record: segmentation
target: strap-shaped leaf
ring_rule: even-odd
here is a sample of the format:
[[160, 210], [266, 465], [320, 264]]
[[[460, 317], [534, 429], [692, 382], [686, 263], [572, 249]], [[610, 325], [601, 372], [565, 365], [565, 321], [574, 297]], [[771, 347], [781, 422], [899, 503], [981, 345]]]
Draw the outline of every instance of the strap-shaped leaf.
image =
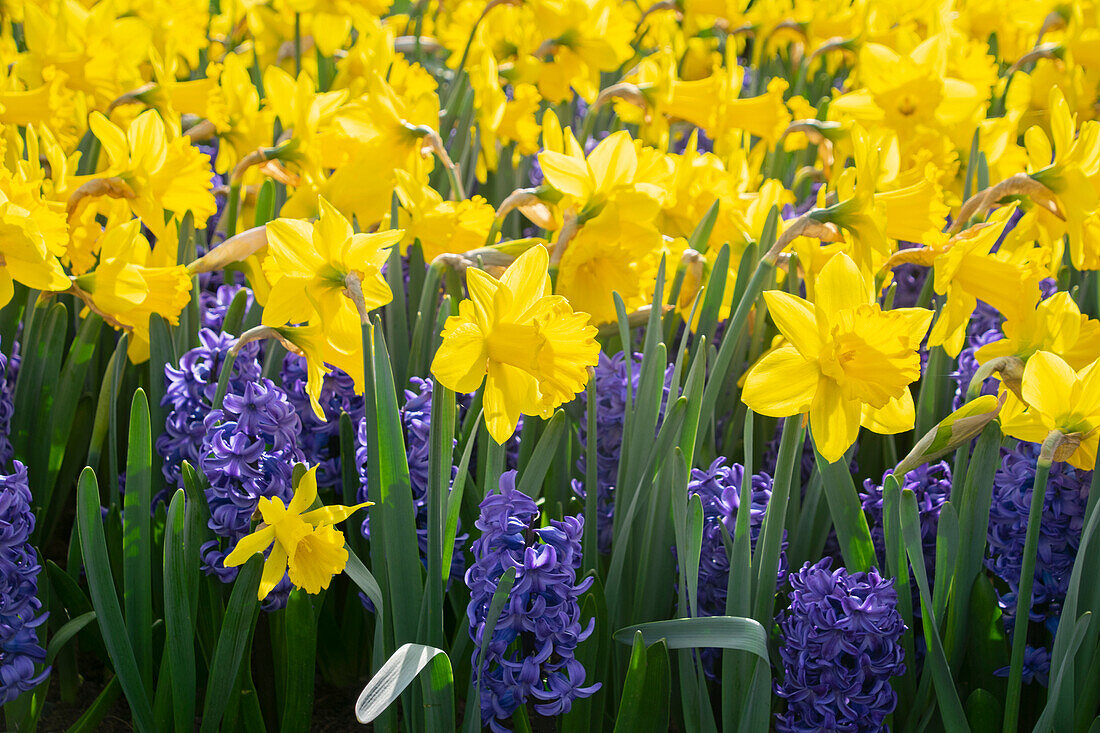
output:
[[658, 621], [629, 626], [614, 633], [615, 641], [630, 645], [636, 632], [640, 632], [648, 645], [660, 640], [665, 640], [669, 649], [696, 648], [720, 648], [747, 651], [768, 662], [767, 641], [763, 626], [754, 619], [742, 617], [712, 616]]
[[355, 710], [358, 721], [363, 724], [370, 723], [392, 704], [425, 667], [438, 655], [446, 656], [446, 652], [435, 647], [411, 643], [406, 643], [399, 648], [385, 663], [368, 683], [357, 700]]

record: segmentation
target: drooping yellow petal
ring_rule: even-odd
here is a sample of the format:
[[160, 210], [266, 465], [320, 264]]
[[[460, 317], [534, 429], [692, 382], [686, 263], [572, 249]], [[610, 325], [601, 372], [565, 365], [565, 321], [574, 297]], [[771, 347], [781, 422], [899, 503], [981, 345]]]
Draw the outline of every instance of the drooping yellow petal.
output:
[[862, 409], [859, 401], [846, 399], [841, 390], [832, 380], [823, 377], [820, 381], [810, 408], [810, 425], [815, 446], [824, 458], [831, 463], [840, 460], [848, 449], [857, 440], [860, 426]]
[[538, 388], [535, 378], [521, 369], [505, 364], [490, 361], [483, 396], [484, 418], [488, 432], [497, 443], [502, 445], [514, 434], [520, 415], [526, 411], [530, 414], [534, 413], [538, 405]]
[[881, 434], [895, 434], [910, 430], [914, 427], [915, 419], [915, 410], [911, 392], [907, 387], [900, 397], [892, 398], [883, 408], [875, 408], [870, 405], [864, 405], [861, 417], [861, 425], [871, 431]]
[[288, 558], [286, 550], [276, 542], [265, 562], [257, 594], [259, 600], [264, 600], [283, 578], [287, 572], [288, 564]]

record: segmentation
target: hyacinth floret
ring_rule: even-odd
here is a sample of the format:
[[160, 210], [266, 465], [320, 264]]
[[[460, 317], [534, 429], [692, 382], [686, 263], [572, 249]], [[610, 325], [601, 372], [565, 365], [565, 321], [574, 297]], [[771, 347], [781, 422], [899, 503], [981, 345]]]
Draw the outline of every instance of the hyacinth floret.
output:
[[[601, 685], [584, 686], [585, 668], [574, 656], [575, 648], [594, 631], [594, 618], [582, 627], [579, 598], [592, 584], [591, 577], [577, 584], [576, 574], [581, 562], [582, 516], [551, 520], [548, 527], [536, 528], [539, 512], [533, 500], [515, 488], [515, 470], [502, 474], [498, 490], [485, 497], [476, 526], [482, 534], [472, 545], [475, 562], [466, 572], [465, 581], [472, 594], [467, 612], [474, 649], [472, 661], [481, 690], [482, 715], [494, 732], [508, 731], [503, 722], [533, 697], [535, 713], [551, 717], [569, 711], [574, 700], [592, 695]], [[516, 571], [515, 582], [495, 627], [482, 664], [477, 667], [490, 604], [501, 578], [510, 567]]]
[[[169, 408], [164, 431], [156, 440], [156, 449], [163, 459], [162, 472], [166, 483], [172, 490], [183, 487], [181, 465], [185, 459], [198, 470], [202, 453], [203, 441], [207, 431], [205, 421], [211, 409], [221, 371], [230, 349], [235, 343], [235, 337], [204, 328], [199, 331], [200, 345], [188, 351], [180, 358], [178, 366], [165, 365], [166, 391], [161, 405]], [[241, 394], [245, 385], [260, 379], [261, 369], [258, 359], [259, 342], [252, 342], [244, 346], [237, 355], [231, 374], [227, 393]], [[165, 490], [154, 497], [154, 504], [168, 496]]]
[[[906, 473], [899, 488], [913, 491], [916, 499], [921, 530], [922, 547], [927, 571], [930, 577], [934, 574], [935, 551], [938, 523], [941, 507], [951, 496], [952, 474], [950, 466], [945, 460], [922, 465]], [[883, 484], [890, 472], [883, 474], [882, 482], [877, 483], [870, 479], [865, 479], [860, 494], [863, 509], [869, 520], [872, 541], [880, 562], [885, 560], [885, 544], [883, 520]]]
[[[1080, 543], [1092, 472], [1079, 470], [1064, 462], [1055, 462], [1048, 477], [1043, 509], [1030, 614], [1031, 621], [1047, 623], [1052, 631], [1056, 628]], [[1008, 590], [998, 595], [1007, 628], [1011, 628], [1015, 615], [1029, 510], [1039, 446], [1021, 441], [1013, 450], [1002, 449], [1002, 462], [995, 475], [988, 536], [987, 568], [1003, 581]]]
[[38, 643], [37, 628], [46, 621], [47, 614], [39, 614], [42, 605], [37, 596], [37, 577], [41, 569], [36, 551], [29, 541], [35, 526], [35, 518], [31, 510], [32, 495], [29, 486], [27, 471], [22, 463], [15, 461], [13, 473], [0, 476], [0, 704], [6, 704], [40, 684], [51, 671], [47, 668], [36, 674], [35, 665], [45, 662], [46, 652]]
[[789, 606], [778, 618], [782, 639], [780, 657], [785, 672], [781, 683], [776, 684], [776, 693], [787, 701], [786, 710], [776, 716], [776, 729], [782, 733], [798, 733], [827, 730], [867, 732], [884, 730], [886, 717], [893, 712], [898, 700], [889, 679], [905, 672], [904, 651], [900, 642], [906, 626], [897, 610], [897, 596], [892, 581], [881, 576], [876, 569], [852, 574], [842, 567], [832, 570], [830, 557], [789, 574]]
[[[261, 497], [277, 497], [288, 503], [293, 496], [292, 477], [294, 464], [303, 461], [304, 457], [297, 445], [301, 431], [301, 423], [285, 392], [268, 379], [262, 378], [244, 385], [240, 393], [226, 395], [221, 409], [212, 410], [205, 420], [206, 432], [202, 445], [201, 467], [209, 484], [205, 492], [210, 512], [209, 527], [220, 538], [226, 540], [224, 548], [219, 540], [209, 541], [201, 547], [204, 570], [225, 582], [232, 582], [239, 569], [224, 567], [223, 560], [241, 538], [250, 532], [252, 519]], [[268, 598], [265, 608], [276, 608], [284, 604], [290, 585], [288, 581], [279, 586]]]
[[[736, 463], [728, 466], [725, 458], [719, 457], [706, 469], [692, 469], [687, 493], [700, 496], [703, 509], [703, 534], [701, 547], [698, 598], [700, 615], [724, 615], [730, 566], [724, 535], [734, 536], [741, 495], [741, 487], [745, 467]], [[772, 478], [763, 472], [752, 476], [749, 512], [750, 543], [753, 548], [760, 533], [772, 490]], [[785, 551], [780, 555], [779, 577], [785, 577], [787, 571]], [[785, 529], [781, 546], [785, 550], [787, 543]]]
[[10, 440], [10, 425], [14, 410], [13, 394], [18, 357], [13, 356], [10, 360], [6, 355], [0, 352], [0, 466], [8, 467], [14, 456], [14, 449]]
[[318, 466], [317, 481], [319, 488], [331, 488], [342, 494], [342, 475], [340, 459], [340, 418], [343, 413], [347, 413], [355, 426], [363, 419], [365, 409], [363, 396], [359, 394], [351, 376], [339, 368], [332, 368], [324, 377], [322, 390], [318, 400], [327, 420], [321, 421], [313, 410], [306, 390], [308, 378], [305, 358], [294, 354], [287, 354], [283, 361], [281, 377], [283, 386], [302, 423], [302, 438], [300, 446], [309, 464]]

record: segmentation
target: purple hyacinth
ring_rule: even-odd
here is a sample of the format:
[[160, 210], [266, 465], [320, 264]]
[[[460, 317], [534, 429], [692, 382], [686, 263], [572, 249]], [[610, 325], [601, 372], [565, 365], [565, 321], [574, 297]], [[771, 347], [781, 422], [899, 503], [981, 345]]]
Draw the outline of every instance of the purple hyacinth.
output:
[[[601, 352], [594, 373], [597, 407], [596, 421], [597, 425], [597, 532], [599, 552], [606, 555], [611, 550], [615, 486], [618, 474], [626, 409], [627, 389], [636, 396], [641, 373], [642, 354], [634, 353], [629, 366], [622, 351], [609, 358]], [[581, 417], [579, 435], [581, 453], [575, 466], [583, 477], [586, 471], [587, 417]], [[666, 369], [658, 422], [663, 417], [671, 387], [674, 365], [669, 365]], [[583, 481], [573, 480], [572, 486], [575, 493], [583, 500], [586, 495]], [[579, 395], [580, 403], [587, 409], [587, 390]]]
[[[414, 377], [409, 382], [415, 388], [405, 390], [405, 403], [400, 412], [412, 493], [416, 514], [415, 518], [421, 555], [425, 557], [427, 550], [427, 529], [428, 515], [427, 504], [430, 476], [430, 439], [433, 380]], [[368, 502], [368, 440], [366, 419], [361, 419], [358, 423], [356, 457], [359, 483], [357, 502]], [[468, 536], [462, 533], [459, 522], [450, 572], [450, 579], [455, 580], [461, 578], [465, 568], [463, 548]], [[369, 517], [362, 520], [362, 535], [369, 538]], [[452, 483], [457, 473], [457, 467], [452, 466]]]
[[[476, 524], [482, 535], [472, 544], [475, 561], [464, 577], [472, 595], [467, 611], [474, 648], [472, 663], [481, 692], [482, 717], [495, 732], [508, 731], [503, 722], [530, 699], [535, 699], [534, 709], [539, 715], [554, 716], [569, 711], [574, 700], [592, 695], [601, 685], [584, 686], [585, 669], [574, 656], [577, 645], [589, 636], [594, 628], [594, 618], [582, 628], [579, 598], [592, 584], [591, 577], [577, 584], [575, 574], [581, 563], [582, 517], [566, 517], [563, 521], [551, 520], [548, 527], [536, 528], [539, 512], [533, 500], [515, 488], [516, 471], [502, 474], [498, 491], [489, 493], [481, 504], [480, 516]], [[485, 658], [478, 663], [490, 604], [502, 576], [511, 567], [516, 573], [514, 585], [489, 641]]]
[[[1043, 509], [1030, 615], [1031, 621], [1046, 622], [1052, 633], [1056, 627], [1080, 541], [1092, 472], [1079, 470], [1063, 462], [1053, 463], [1048, 478]], [[1002, 464], [995, 474], [988, 537], [987, 567], [1007, 585], [1008, 591], [998, 596], [1008, 630], [1014, 622], [1032, 490], [1039, 447], [1031, 443], [1020, 443], [1012, 450], [1002, 449]]]
[[[725, 458], [719, 457], [706, 469], [692, 469], [688, 487], [688, 495], [699, 495], [702, 503], [704, 521], [699, 573], [698, 602], [700, 615], [725, 615], [728, 578], [730, 571], [729, 558], [724, 537], [726, 532], [731, 538], [735, 532], [744, 468], [739, 464], [727, 465]], [[772, 492], [772, 478], [763, 472], [752, 476], [749, 522], [751, 547], [755, 547]], [[781, 554], [779, 571], [782, 578], [787, 572], [785, 553]], [[786, 530], [781, 547], [786, 548]]]
[[[1051, 660], [1051, 651], [1045, 647], [1034, 647], [1029, 645], [1025, 646], [1022, 676], [1023, 683], [1028, 684], [1038, 682], [1041, 686], [1047, 687]], [[994, 671], [994, 675], [1000, 677], [1008, 677], [1010, 672], [1010, 666], [1005, 666]]]
[[[943, 504], [949, 500], [952, 486], [952, 472], [948, 463], [940, 461], [923, 465], [906, 473], [900, 487], [914, 492], [917, 503], [920, 522], [924, 559], [929, 579], [933, 577], [938, 520]], [[885, 560], [885, 544], [883, 524], [883, 483], [876, 483], [870, 479], [865, 479], [860, 497], [864, 511], [868, 516], [872, 541], [880, 562]], [[919, 603], [913, 607], [919, 611]], [[889, 472], [883, 475], [884, 482]]]
[[10, 440], [10, 423], [14, 412], [13, 395], [15, 380], [15, 364], [17, 360], [13, 357], [9, 362], [9, 358], [0, 352], [0, 468], [7, 468], [14, 456], [14, 450]]
[[[223, 563], [225, 557], [250, 530], [251, 521], [261, 497], [279, 498], [286, 504], [293, 496], [292, 481], [293, 465], [305, 459], [297, 445], [301, 430], [301, 424], [284, 391], [266, 378], [246, 384], [241, 392], [226, 394], [222, 409], [211, 411], [205, 420], [206, 432], [202, 446], [201, 468], [209, 484], [205, 492], [210, 512], [209, 527], [221, 540], [209, 541], [200, 548], [204, 569], [226, 583], [236, 578], [239, 568], [226, 568]], [[264, 607], [270, 610], [283, 606], [290, 589], [289, 579], [285, 578], [268, 599]]]
[[[692, 469], [687, 493], [700, 496], [703, 510], [703, 528], [698, 583], [698, 614], [704, 616], [725, 615], [730, 564], [725, 537], [735, 535], [744, 469], [740, 464], [726, 465], [726, 459], [720, 456], [706, 469]], [[772, 477], [761, 473], [752, 476], [749, 512], [750, 547], [755, 548], [772, 491]], [[714, 676], [718, 657], [718, 649], [704, 648], [701, 655], [707, 676]], [[781, 580], [787, 575], [786, 546], [786, 533], [784, 529], [778, 574]]]
[[308, 463], [318, 465], [317, 482], [319, 488], [332, 488], [342, 495], [342, 475], [340, 459], [340, 418], [342, 413], [347, 413], [355, 426], [363, 419], [365, 409], [363, 396], [357, 392], [353, 378], [341, 369], [333, 368], [325, 375], [319, 401], [326, 420], [322, 421], [315, 414], [306, 391], [308, 378], [305, 359], [295, 354], [287, 354], [282, 365], [282, 384], [302, 423], [302, 435], [301, 448]]
[[[188, 351], [181, 357], [178, 367], [165, 365], [166, 393], [160, 405], [170, 408], [164, 431], [156, 440], [156, 449], [163, 459], [162, 472], [169, 489], [182, 488], [181, 463], [185, 460], [198, 470], [206, 431], [205, 420], [212, 407], [219, 377], [229, 351], [235, 342], [234, 337], [203, 328], [199, 333], [200, 345]], [[241, 394], [245, 385], [260, 379], [261, 368], [257, 358], [260, 343], [252, 342], [244, 346], [238, 354], [232, 370], [227, 392]], [[167, 491], [161, 491], [154, 499], [154, 504], [167, 496]]]
[[0, 476], [0, 704], [7, 704], [41, 683], [51, 671], [47, 668], [36, 674], [35, 665], [45, 662], [46, 652], [38, 643], [37, 628], [47, 619], [47, 614], [39, 614], [42, 605], [37, 596], [37, 577], [41, 569], [36, 551], [29, 541], [35, 526], [35, 518], [30, 507], [32, 499], [26, 468], [21, 462], [15, 460], [13, 473]]
[[831, 559], [827, 558], [812, 565], [807, 562], [801, 570], [790, 574], [790, 606], [778, 618], [782, 639], [780, 654], [785, 678], [776, 685], [776, 693], [787, 701], [786, 711], [776, 715], [776, 729], [782, 733], [798, 733], [827, 730], [862, 732], [883, 731], [886, 717], [893, 712], [898, 700], [889, 679], [906, 671], [904, 653], [900, 640], [906, 626], [897, 610], [897, 596], [891, 580], [884, 578], [875, 570], [850, 574], [845, 568], [831, 569]]
[[227, 312], [238, 292], [242, 290], [246, 291], [246, 311], [253, 306], [254, 299], [251, 289], [239, 284], [226, 284], [222, 283], [205, 287], [200, 292], [200, 303], [201, 323], [202, 327], [217, 331], [222, 331]]

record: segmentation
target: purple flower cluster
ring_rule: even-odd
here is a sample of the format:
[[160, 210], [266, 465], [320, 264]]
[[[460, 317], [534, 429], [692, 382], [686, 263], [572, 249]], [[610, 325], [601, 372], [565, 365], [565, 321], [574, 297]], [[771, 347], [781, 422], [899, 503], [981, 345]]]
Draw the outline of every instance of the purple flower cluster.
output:
[[[405, 404], [399, 412], [403, 428], [410, 482], [416, 514], [416, 522], [419, 544], [422, 555], [427, 552], [427, 503], [430, 475], [430, 436], [433, 381], [414, 377], [409, 381], [414, 388], [405, 390]], [[356, 458], [359, 481], [357, 502], [368, 502], [368, 470], [367, 424], [365, 418], [358, 421]], [[467, 539], [467, 535], [459, 533], [456, 539], [450, 574], [452, 580], [460, 578], [465, 570], [465, 564], [462, 549]], [[369, 517], [362, 521], [362, 535], [369, 538]], [[457, 473], [457, 467], [452, 467], [452, 482]]]
[[[181, 357], [178, 367], [165, 365], [166, 392], [161, 404], [170, 408], [164, 431], [156, 440], [156, 449], [163, 459], [162, 471], [168, 487], [173, 490], [182, 486], [181, 464], [185, 459], [198, 470], [202, 453], [203, 440], [207, 432], [205, 421], [211, 409], [221, 371], [230, 349], [235, 342], [234, 337], [203, 328], [199, 333], [200, 345], [188, 351]], [[257, 358], [259, 347], [258, 341], [244, 346], [236, 358], [227, 391], [236, 394], [242, 394], [245, 385], [260, 379], [261, 368]], [[154, 504], [166, 497], [167, 493], [162, 491], [154, 500]]]
[[32, 499], [26, 468], [18, 461], [14, 461], [14, 473], [0, 476], [0, 704], [7, 704], [38, 685], [49, 675], [49, 667], [36, 674], [34, 665], [45, 662], [46, 651], [38, 643], [37, 628], [47, 619], [47, 614], [38, 615], [42, 605], [37, 596], [37, 577], [41, 569], [35, 548], [28, 542], [36, 524], [30, 506]]
[[776, 693], [787, 701], [786, 712], [777, 714], [776, 729], [782, 733], [834, 730], [865, 732], [884, 730], [886, 717], [895, 709], [897, 698], [889, 679], [905, 671], [904, 651], [899, 641], [906, 627], [896, 608], [897, 598], [892, 581], [884, 578], [875, 570], [850, 574], [845, 568], [832, 569], [828, 558], [790, 574], [790, 604], [778, 620], [783, 641], [780, 652], [785, 677], [776, 686]]
[[[642, 354], [634, 353], [629, 365], [623, 351], [609, 358], [601, 351], [595, 371], [597, 442], [597, 532], [599, 552], [606, 555], [611, 549], [615, 490], [620, 460], [628, 389], [636, 396], [641, 373]], [[582, 477], [586, 471], [587, 417], [581, 417], [579, 436], [581, 452], [576, 465]], [[670, 364], [666, 369], [660, 413], [663, 417], [670, 389], [670, 382], [674, 366]], [[575, 493], [583, 499], [587, 495], [583, 481], [573, 480], [572, 486]], [[587, 411], [587, 391], [579, 394], [580, 401]]]
[[[922, 538], [922, 546], [926, 568], [930, 581], [934, 573], [935, 549], [940, 511], [944, 503], [949, 500], [952, 486], [952, 473], [948, 463], [941, 461], [923, 465], [906, 473], [900, 488], [913, 491], [917, 502]], [[860, 496], [864, 512], [868, 515], [872, 540], [880, 562], [885, 560], [885, 544], [883, 524], [883, 485], [866, 478]], [[913, 607], [919, 612], [919, 604]], [[883, 476], [884, 481], [888, 473]]]
[[[205, 570], [227, 583], [236, 577], [238, 568], [225, 568], [223, 560], [241, 538], [249, 533], [251, 521], [261, 497], [278, 497], [286, 503], [291, 500], [293, 466], [304, 458], [297, 445], [302, 426], [285, 393], [270, 380], [260, 379], [246, 384], [241, 392], [226, 394], [222, 409], [212, 410], [206, 418], [206, 433], [202, 446], [201, 466], [209, 485], [205, 491], [210, 513], [209, 526], [218, 537], [227, 540], [225, 550], [219, 540], [211, 540], [200, 548]], [[284, 577], [285, 593], [276, 588], [265, 607], [271, 609], [283, 605], [291, 584]]]
[[[502, 723], [531, 698], [538, 701], [533, 708], [539, 715], [554, 716], [569, 711], [574, 700], [592, 695], [601, 685], [583, 686], [586, 674], [584, 667], [574, 656], [575, 648], [594, 631], [594, 618], [582, 629], [578, 599], [592, 584], [591, 578], [576, 584], [576, 571], [580, 567], [583, 517], [567, 517], [562, 521], [550, 520], [550, 526], [535, 529], [539, 513], [533, 500], [515, 488], [515, 470], [501, 475], [499, 491], [488, 494], [481, 504], [480, 516], [476, 524], [482, 536], [473, 543], [474, 562], [464, 577], [472, 595], [467, 611], [474, 648], [472, 663], [481, 692], [482, 715], [494, 732], [508, 731]], [[484, 635], [490, 603], [502, 576], [511, 567], [516, 571], [515, 582], [489, 641], [486, 656], [479, 665], [479, 652]]]
[[[741, 464], [726, 465], [726, 458], [719, 457], [706, 469], [692, 469], [688, 487], [688, 495], [699, 495], [702, 503], [704, 520], [699, 573], [698, 602], [700, 615], [724, 615], [730, 566], [724, 535], [734, 536], [744, 470]], [[765, 473], [753, 475], [751, 482], [751, 503], [749, 507], [750, 546], [755, 547], [772, 492], [772, 478]], [[785, 577], [787, 573], [785, 554], [781, 554], [780, 577]], [[784, 529], [783, 549], [786, 549], [786, 533]]]
[[13, 358], [10, 362], [7, 356], [0, 352], [0, 467], [5, 467], [9, 465], [14, 456], [14, 450], [10, 440], [10, 424], [14, 411], [13, 396], [17, 358]]
[[302, 423], [302, 440], [300, 446], [309, 464], [318, 466], [317, 479], [319, 488], [331, 487], [342, 495], [342, 478], [340, 458], [340, 418], [342, 413], [347, 413], [355, 426], [363, 419], [365, 409], [363, 396], [357, 393], [353, 378], [341, 369], [334, 368], [325, 375], [319, 401], [326, 420], [319, 420], [313, 410], [306, 390], [308, 378], [305, 359], [295, 354], [287, 354], [282, 365], [282, 384]]
[[243, 285], [232, 283], [228, 284], [211, 282], [200, 291], [201, 326], [216, 331], [222, 331], [227, 312], [238, 292], [242, 290], [246, 291], [246, 311], [254, 304], [254, 298], [251, 290]]
[[[1080, 541], [1092, 472], [1079, 470], [1065, 463], [1054, 463], [1049, 473], [1043, 509], [1030, 615], [1032, 621], [1047, 623], [1053, 631], [1057, 624]], [[1015, 617], [1028, 516], [1039, 446], [1020, 442], [1014, 450], [1002, 450], [1002, 463], [995, 475], [988, 533], [988, 555], [985, 565], [1008, 586], [1008, 591], [999, 597], [1007, 628], [1011, 629]]]

